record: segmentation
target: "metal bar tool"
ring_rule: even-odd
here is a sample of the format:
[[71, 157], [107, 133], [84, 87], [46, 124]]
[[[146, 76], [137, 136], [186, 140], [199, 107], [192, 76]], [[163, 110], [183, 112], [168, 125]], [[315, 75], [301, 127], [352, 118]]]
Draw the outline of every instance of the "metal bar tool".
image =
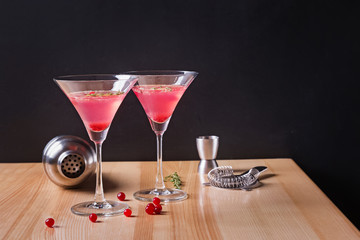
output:
[[209, 171], [216, 167], [218, 167], [216, 160], [218, 150], [219, 142], [219, 137], [217, 136], [200, 136], [196, 139], [196, 143], [198, 152], [200, 158], [200, 162], [198, 166], [198, 173], [201, 174], [208, 174]]

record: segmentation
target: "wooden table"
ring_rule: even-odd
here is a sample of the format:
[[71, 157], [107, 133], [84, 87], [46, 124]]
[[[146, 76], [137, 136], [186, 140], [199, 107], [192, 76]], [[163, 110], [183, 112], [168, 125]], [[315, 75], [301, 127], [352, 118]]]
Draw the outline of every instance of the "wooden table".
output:
[[[147, 215], [144, 210], [146, 204], [133, 199], [131, 194], [139, 189], [153, 187], [155, 174], [155, 162], [105, 162], [103, 166], [105, 195], [108, 199], [116, 200], [117, 192], [122, 191], [126, 193], [129, 204], [133, 211], [133, 217], [128, 218], [122, 215], [113, 217], [99, 218], [97, 223], [90, 222], [87, 217], [76, 216], [70, 212], [70, 207], [76, 203], [92, 199], [94, 192], [94, 182], [90, 181], [80, 189], [72, 190], [63, 189], [53, 184], [44, 173], [41, 163], [0, 164], [0, 214], [0, 239], [163, 239], [319, 239], [360, 239], [360, 233], [355, 227], [291, 159], [262, 159], [257, 160], [218, 160], [219, 165], [232, 165], [234, 169], [243, 170], [263, 164], [269, 168], [261, 177], [262, 186], [251, 191], [231, 190], [202, 186], [197, 171], [198, 161], [164, 161], [164, 175], [177, 171], [184, 182], [183, 189], [188, 192], [189, 198], [183, 202], [164, 204], [162, 215]], [[49, 217], [55, 218], [55, 228], [47, 228], [43, 222]]]

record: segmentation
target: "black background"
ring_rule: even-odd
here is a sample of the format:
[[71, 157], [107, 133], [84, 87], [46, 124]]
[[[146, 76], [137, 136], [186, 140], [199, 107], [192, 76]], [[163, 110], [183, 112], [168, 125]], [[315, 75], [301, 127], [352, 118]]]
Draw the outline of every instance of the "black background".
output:
[[[198, 160], [195, 142], [196, 136], [214, 134], [220, 136], [219, 159], [292, 157], [356, 226], [360, 227], [359, 212], [359, 159], [357, 152], [359, 145], [359, 107], [357, 103], [359, 88], [355, 83], [359, 81], [358, 66], [354, 59], [359, 57], [359, 40], [356, 35], [359, 31], [359, 7], [350, 1], [297, 1], [293, 0], [273, 1], [105, 1], [87, 1], [25, 1], [1, 1], [0, 16], [1, 144], [1, 162], [41, 161], [42, 150], [48, 141], [59, 134], [76, 135], [88, 140], [84, 126], [73, 107], [53, 81], [53, 77], [58, 75], [92, 73], [116, 73], [129, 70], [162, 69], [194, 70], [200, 73], [184, 95], [174, 114], [164, 138], [164, 160]], [[104, 160], [154, 160], [156, 155], [155, 137], [144, 113], [134, 94], [130, 92], [118, 111], [104, 145]]]

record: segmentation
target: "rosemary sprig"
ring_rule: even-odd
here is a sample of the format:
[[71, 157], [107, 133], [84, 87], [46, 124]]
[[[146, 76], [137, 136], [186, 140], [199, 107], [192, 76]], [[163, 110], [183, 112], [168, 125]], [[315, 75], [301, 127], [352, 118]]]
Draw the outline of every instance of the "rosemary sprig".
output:
[[180, 178], [178, 174], [177, 173], [177, 172], [174, 173], [169, 175], [164, 178], [164, 181], [169, 181], [173, 183], [175, 188], [177, 189], [181, 189], [181, 185], [182, 183]]

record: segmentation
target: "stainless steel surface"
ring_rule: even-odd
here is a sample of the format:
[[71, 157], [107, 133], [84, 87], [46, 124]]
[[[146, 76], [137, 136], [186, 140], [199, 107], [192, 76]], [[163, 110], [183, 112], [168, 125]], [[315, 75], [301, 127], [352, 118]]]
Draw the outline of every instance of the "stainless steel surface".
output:
[[196, 139], [197, 148], [199, 156], [201, 160], [215, 160], [217, 155], [219, 143], [219, 137], [217, 136], [201, 136]]
[[218, 165], [216, 161], [217, 160], [202, 160], [199, 162], [198, 169], [198, 173], [201, 174], [208, 174], [208, 172], [214, 168], [218, 167]]
[[235, 188], [239, 189], [250, 190], [260, 185], [258, 178], [261, 173], [267, 169], [267, 167], [261, 166], [255, 167], [239, 175], [234, 175], [234, 172], [231, 166], [222, 166], [212, 169], [208, 174], [208, 179], [211, 186], [222, 188]]
[[218, 152], [219, 141], [219, 137], [215, 136], [201, 136], [196, 139], [197, 148], [200, 159], [200, 162], [198, 166], [198, 173], [201, 174], [206, 174], [211, 170], [216, 167], [218, 167], [218, 165], [216, 161], [217, 152]]
[[76, 136], [58, 136], [49, 141], [43, 151], [43, 157], [42, 159], [44, 170], [51, 181], [56, 184], [63, 187], [74, 187], [85, 181], [90, 176], [95, 173], [96, 165], [96, 156], [95, 152], [88, 142]]

